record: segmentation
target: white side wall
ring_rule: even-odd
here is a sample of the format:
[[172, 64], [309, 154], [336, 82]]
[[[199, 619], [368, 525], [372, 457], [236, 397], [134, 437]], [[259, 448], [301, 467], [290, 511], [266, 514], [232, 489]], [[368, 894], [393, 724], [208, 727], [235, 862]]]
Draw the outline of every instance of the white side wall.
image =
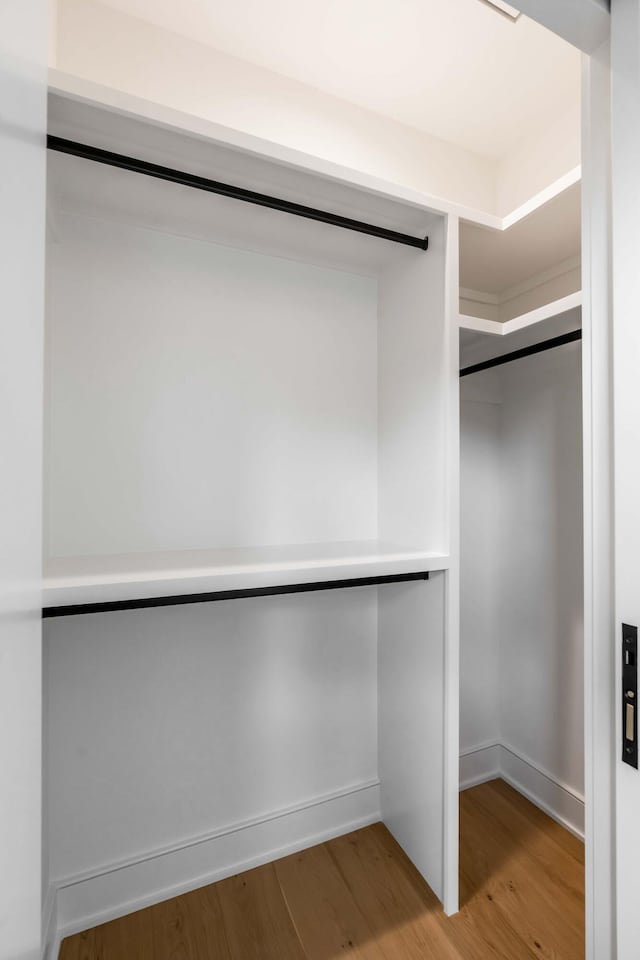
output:
[[42, 348], [44, 307], [45, 163], [47, 4], [42, 0], [7, 0], [0, 5], [0, 286], [3, 295], [0, 313], [0, 435], [2, 439], [0, 493], [0, 960], [34, 960], [39, 955], [41, 912], [41, 644], [40, 616], [42, 460]]
[[462, 755], [483, 745], [490, 745], [499, 741], [500, 728], [499, 665], [499, 604], [500, 596], [499, 563], [500, 546], [498, 537], [500, 497], [500, 443], [501, 393], [499, 376], [492, 371], [461, 380], [461, 637], [460, 748]]
[[[578, 833], [582, 829], [584, 777], [582, 574], [582, 455], [580, 346], [571, 345], [498, 369], [503, 401], [498, 406], [476, 401], [463, 404], [463, 512], [462, 551], [463, 615], [462, 638], [462, 780], [468, 782], [496, 773], [496, 768]], [[501, 748], [474, 757], [475, 750], [493, 742]], [[478, 395], [478, 386], [464, 383], [463, 390]]]

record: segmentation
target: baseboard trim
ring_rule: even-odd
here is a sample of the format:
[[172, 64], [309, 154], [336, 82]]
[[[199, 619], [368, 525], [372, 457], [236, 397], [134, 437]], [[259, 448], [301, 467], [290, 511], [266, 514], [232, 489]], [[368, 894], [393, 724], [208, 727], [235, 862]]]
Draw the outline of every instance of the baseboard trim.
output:
[[500, 776], [500, 744], [496, 742], [488, 742], [460, 753], [460, 792]]
[[502, 744], [500, 765], [502, 778], [537, 806], [577, 837], [584, 841], [584, 825], [585, 821], [584, 798], [574, 790], [507, 744]]
[[498, 777], [506, 782], [577, 837], [584, 841], [584, 827], [585, 817], [583, 796], [507, 744], [497, 742], [482, 744], [462, 752], [460, 756], [460, 791]]
[[65, 937], [143, 908], [370, 824], [380, 819], [380, 783], [376, 780], [350, 786], [338, 792], [317, 797], [295, 806], [267, 813], [258, 818], [229, 825], [209, 835], [186, 839], [181, 843], [153, 851], [148, 851], [128, 860], [105, 865], [93, 871], [63, 878], [51, 883], [56, 902], [56, 936], [48, 938], [51, 946], [45, 960], [56, 960], [60, 942]]

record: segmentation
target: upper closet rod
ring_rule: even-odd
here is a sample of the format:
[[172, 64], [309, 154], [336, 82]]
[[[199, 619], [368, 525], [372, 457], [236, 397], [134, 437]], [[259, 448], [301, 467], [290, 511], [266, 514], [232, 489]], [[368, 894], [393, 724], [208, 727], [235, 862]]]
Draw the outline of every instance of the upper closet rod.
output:
[[49, 149], [164, 180], [277, 210], [297, 216], [329, 224], [390, 241], [424, 250], [428, 250], [428, 237], [420, 238], [293, 202], [174, 169], [62, 138], [50, 135], [46, 138]]
[[582, 331], [579, 329], [539, 343], [469, 366], [460, 370], [459, 376], [462, 377], [498, 366], [566, 344], [582, 339]]

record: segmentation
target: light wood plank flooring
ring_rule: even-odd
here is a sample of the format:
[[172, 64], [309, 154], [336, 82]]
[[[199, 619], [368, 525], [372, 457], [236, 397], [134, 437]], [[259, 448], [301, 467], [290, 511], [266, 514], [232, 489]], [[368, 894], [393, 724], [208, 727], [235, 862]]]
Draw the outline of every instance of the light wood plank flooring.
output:
[[435, 897], [387, 831], [380, 823], [71, 937], [63, 942], [59, 960], [328, 960], [346, 955], [358, 960], [584, 960], [584, 855], [581, 843], [499, 779], [461, 793], [461, 912], [453, 918], [445, 917]]

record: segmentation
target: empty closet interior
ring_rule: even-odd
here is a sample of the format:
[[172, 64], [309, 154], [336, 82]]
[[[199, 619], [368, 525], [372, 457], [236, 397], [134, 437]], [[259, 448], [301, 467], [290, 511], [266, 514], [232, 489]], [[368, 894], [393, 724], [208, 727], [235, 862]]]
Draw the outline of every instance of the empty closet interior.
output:
[[[426, 903], [438, 927], [459, 910], [459, 790], [500, 776], [579, 836], [583, 827], [579, 102], [580, 54], [533, 22], [484, 2], [382, 4], [374, 19], [366, 4], [311, 6], [298, 33], [300, 59], [317, 57], [323, 78], [334, 61], [346, 98], [219, 48], [214, 32], [202, 41], [155, 22], [156, 5], [141, 3], [137, 18], [127, 4], [58, 0], [57, 65], [50, 74], [48, 119], [44, 467], [44, 755], [43, 896], [44, 960], [57, 960], [60, 939], [382, 820], [417, 870], [415, 916]], [[446, 51], [423, 88], [425, 52]], [[271, 24], [256, 48], [288, 47]], [[279, 13], [293, 36], [301, 5]], [[215, 18], [243, 18], [233, 6], [217, 5]], [[394, 60], [381, 82], [381, 51], [392, 48]], [[377, 106], [357, 94], [367, 75]], [[532, 85], [533, 67], [545, 61], [550, 74]]]
[[511, 229], [496, 235], [472, 226], [461, 227], [461, 385], [461, 789], [500, 776], [578, 836], [584, 836], [582, 404], [581, 379], [580, 190], [577, 184]]
[[51, 94], [49, 120], [47, 292], [45, 655], [45, 895], [54, 891], [57, 930], [61, 936], [373, 821], [384, 820], [439, 897], [445, 884], [444, 699], [451, 337], [458, 336], [445, 304], [446, 219], [424, 207], [274, 161], [92, 102]]

